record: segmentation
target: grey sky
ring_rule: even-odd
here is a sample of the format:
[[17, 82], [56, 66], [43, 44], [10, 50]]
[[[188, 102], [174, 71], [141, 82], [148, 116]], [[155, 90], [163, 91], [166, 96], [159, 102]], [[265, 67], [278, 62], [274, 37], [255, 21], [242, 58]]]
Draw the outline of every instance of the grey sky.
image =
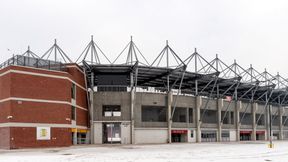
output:
[[220, 58], [228, 64], [232, 63], [235, 58], [243, 67], [247, 68], [251, 62], [258, 71], [263, 71], [265, 67], [274, 75], [278, 70], [282, 76], [288, 77], [287, 70], [288, 40], [288, 1], [282, 0], [162, 0], [106, 0], [100, 1], [76, 0], [0, 0], [0, 63], [12, 56], [13, 53], [18, 54], [24, 53], [29, 45], [36, 54], [41, 55], [53, 44], [53, 39], [57, 38], [59, 46], [74, 60], [78, 57], [90, 39], [90, 35], [94, 35], [95, 41], [108, 56], [113, 61], [128, 42], [132, 34], [135, 42], [150, 62], [156, 57], [165, 45], [165, 40], [168, 39], [171, 46], [182, 59], [186, 58], [194, 51], [195, 46], [201, 55], [211, 61], [217, 52]]

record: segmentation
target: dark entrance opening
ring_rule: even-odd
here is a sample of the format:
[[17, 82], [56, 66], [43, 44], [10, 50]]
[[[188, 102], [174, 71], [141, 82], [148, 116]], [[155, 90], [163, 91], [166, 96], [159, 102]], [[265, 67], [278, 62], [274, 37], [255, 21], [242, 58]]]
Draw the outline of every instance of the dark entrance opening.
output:
[[250, 141], [251, 139], [252, 131], [240, 131], [240, 141]]
[[185, 130], [172, 130], [171, 132], [172, 142], [187, 142], [187, 132], [189, 131]]
[[256, 131], [256, 140], [265, 140], [265, 131]]
[[121, 123], [104, 123], [103, 126], [103, 143], [111, 144], [120, 143], [121, 143]]
[[201, 133], [201, 142], [216, 142], [216, 139], [217, 135], [216, 131], [204, 131], [204, 129]]

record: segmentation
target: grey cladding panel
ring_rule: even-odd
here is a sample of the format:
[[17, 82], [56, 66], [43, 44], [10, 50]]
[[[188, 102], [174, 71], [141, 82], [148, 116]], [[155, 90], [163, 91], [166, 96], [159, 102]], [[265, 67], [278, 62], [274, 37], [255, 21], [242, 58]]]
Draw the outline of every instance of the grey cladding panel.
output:
[[127, 82], [127, 77], [129, 77], [125, 74], [99, 74], [98, 76], [97, 74], [98, 81], [98, 85], [128, 85]]

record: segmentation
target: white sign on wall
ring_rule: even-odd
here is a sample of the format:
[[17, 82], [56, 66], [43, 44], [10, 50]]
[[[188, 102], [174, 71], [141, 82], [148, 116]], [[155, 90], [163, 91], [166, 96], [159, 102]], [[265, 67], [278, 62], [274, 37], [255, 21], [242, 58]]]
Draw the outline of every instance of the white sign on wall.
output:
[[37, 127], [37, 133], [36, 131], [37, 135], [37, 140], [50, 140], [51, 136], [51, 131], [50, 127]]

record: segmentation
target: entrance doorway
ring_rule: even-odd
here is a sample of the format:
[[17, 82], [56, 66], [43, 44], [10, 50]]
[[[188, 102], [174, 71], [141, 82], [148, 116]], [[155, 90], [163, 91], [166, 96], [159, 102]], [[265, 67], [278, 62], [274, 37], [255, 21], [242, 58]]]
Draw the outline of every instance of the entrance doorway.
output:
[[240, 131], [240, 141], [250, 141], [251, 139], [252, 131]]
[[265, 131], [256, 131], [256, 140], [265, 140]]
[[279, 140], [280, 138], [279, 131], [273, 131], [272, 135], [274, 136], [272, 137], [274, 141], [275, 140]]
[[171, 133], [172, 142], [185, 142], [189, 141], [187, 140], [188, 136], [187, 138], [187, 132], [189, 131], [185, 130], [172, 130]]
[[104, 123], [103, 126], [103, 143], [112, 144], [117, 143], [121, 143], [121, 123]]
[[204, 131], [204, 129], [201, 133], [201, 142], [216, 142], [216, 139], [217, 135], [216, 131]]
[[73, 145], [80, 144], [87, 144], [89, 142], [87, 138], [87, 131], [86, 129], [82, 129], [72, 128], [71, 131], [71, 135], [72, 143]]

